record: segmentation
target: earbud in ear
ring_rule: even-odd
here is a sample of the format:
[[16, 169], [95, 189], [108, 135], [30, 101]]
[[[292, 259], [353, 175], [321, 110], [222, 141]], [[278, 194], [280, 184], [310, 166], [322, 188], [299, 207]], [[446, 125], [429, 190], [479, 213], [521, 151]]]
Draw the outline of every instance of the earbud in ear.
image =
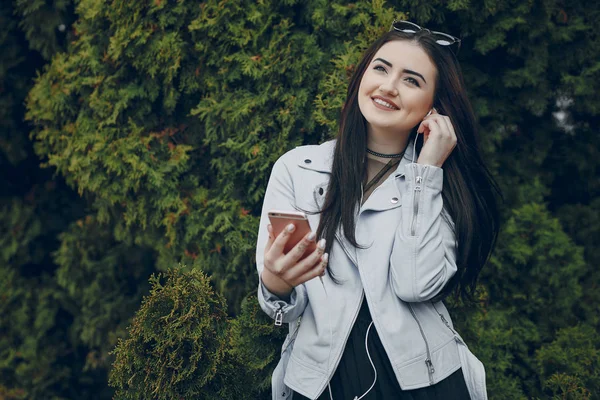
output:
[[435, 111], [437, 114], [437, 110], [434, 106], [428, 113], [426, 116], [426, 117], [430, 115]]

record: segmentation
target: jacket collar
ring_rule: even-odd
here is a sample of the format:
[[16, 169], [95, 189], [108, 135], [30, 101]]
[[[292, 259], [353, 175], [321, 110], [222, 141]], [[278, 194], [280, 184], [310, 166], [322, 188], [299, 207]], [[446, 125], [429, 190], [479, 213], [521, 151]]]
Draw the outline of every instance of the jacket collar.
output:
[[[331, 173], [335, 147], [337, 139], [333, 139], [316, 146], [310, 146], [310, 152], [302, 156], [298, 161], [298, 166], [302, 168], [320, 172]], [[407, 145], [405, 153], [394, 174], [396, 177], [404, 175], [404, 170], [406, 165], [412, 162], [414, 139], [410, 139]]]

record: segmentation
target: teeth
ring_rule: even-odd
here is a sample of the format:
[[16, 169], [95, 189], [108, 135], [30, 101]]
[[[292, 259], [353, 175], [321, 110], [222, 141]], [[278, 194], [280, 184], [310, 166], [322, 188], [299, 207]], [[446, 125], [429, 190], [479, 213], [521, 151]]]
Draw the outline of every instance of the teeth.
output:
[[394, 106], [378, 98], [376, 98], [375, 97], [374, 102], [376, 102], [376, 103], [391, 109], [397, 109]]

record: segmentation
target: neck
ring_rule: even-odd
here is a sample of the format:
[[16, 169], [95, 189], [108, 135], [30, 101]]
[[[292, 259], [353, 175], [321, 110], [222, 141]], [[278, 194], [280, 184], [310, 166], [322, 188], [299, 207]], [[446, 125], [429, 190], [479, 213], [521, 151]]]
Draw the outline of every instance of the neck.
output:
[[408, 142], [409, 134], [401, 134], [390, 136], [377, 135], [371, 132], [368, 132], [367, 143], [367, 148], [375, 152], [386, 154], [395, 154], [402, 153], [406, 148]]

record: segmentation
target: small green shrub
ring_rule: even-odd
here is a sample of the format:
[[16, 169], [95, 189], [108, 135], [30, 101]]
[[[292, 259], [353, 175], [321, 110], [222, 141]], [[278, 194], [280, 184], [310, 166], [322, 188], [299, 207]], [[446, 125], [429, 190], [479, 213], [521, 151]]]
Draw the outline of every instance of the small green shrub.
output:
[[208, 277], [202, 272], [194, 269], [186, 272], [184, 266], [150, 277], [152, 287], [149, 295], [145, 297], [129, 328], [129, 337], [125, 340], [120, 340], [114, 351], [116, 358], [109, 379], [109, 384], [117, 388], [115, 399], [187, 399], [192, 398], [203, 399], [218, 398], [219, 387], [217, 374], [224, 359], [229, 342], [228, 322], [224, 298], [212, 290]]

